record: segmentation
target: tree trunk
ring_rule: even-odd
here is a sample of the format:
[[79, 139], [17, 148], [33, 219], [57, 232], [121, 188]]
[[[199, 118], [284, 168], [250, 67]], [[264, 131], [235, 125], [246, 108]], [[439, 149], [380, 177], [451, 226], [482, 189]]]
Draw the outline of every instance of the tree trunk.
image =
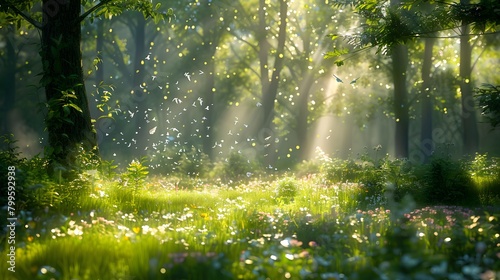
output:
[[[272, 73], [270, 79], [268, 76], [268, 68], [267, 59], [269, 46], [265, 37], [259, 40], [261, 76], [262, 86], [262, 107], [263, 111], [262, 116], [262, 120], [258, 134], [259, 144], [263, 144], [263, 155], [267, 157], [266, 162], [268, 164], [274, 164], [276, 155], [275, 152], [273, 126], [275, 100], [277, 95], [281, 71], [283, 67], [284, 55], [284, 50], [286, 39], [287, 17], [288, 4], [286, 0], [280, 0], [280, 18], [277, 47]], [[265, 22], [263, 18], [265, 17], [265, 11], [262, 11], [264, 6], [263, 0], [260, 0], [261, 5], [259, 11], [260, 29], [265, 32]]]
[[45, 152], [53, 162], [67, 166], [73, 166], [80, 147], [89, 152], [97, 152], [97, 145], [96, 134], [91, 122], [91, 118], [84, 84], [82, 64], [82, 56], [80, 47], [81, 37], [81, 28], [79, 20], [81, 5], [81, 0], [66, 1], [61, 4], [53, 5], [54, 1], [44, 0], [43, 4], [47, 9], [43, 16], [44, 24], [42, 28], [42, 39], [41, 54], [43, 69], [43, 77], [41, 82], [44, 87], [48, 106], [48, 112], [45, 120], [48, 133], [49, 145]]
[[406, 79], [406, 73], [408, 62], [408, 54], [407, 47], [403, 45], [398, 45], [392, 48], [392, 62], [393, 68], [392, 70], [394, 86], [394, 111], [396, 120], [395, 135], [395, 156], [399, 158], [407, 158], [409, 154], [408, 146], [409, 130], [409, 120]]
[[[269, 85], [269, 71], [268, 58], [270, 46], [267, 39], [266, 22], [266, 8], [265, 0], [259, 0], [259, 11], [258, 15], [259, 21], [258, 28], [256, 33], [256, 37], [258, 41], [258, 52], [259, 62], [260, 76], [262, 100], [262, 104], [264, 105], [265, 96], [268, 91]], [[263, 113], [259, 117], [261, 118], [260, 123], [257, 127], [256, 133], [260, 133], [263, 127], [263, 123], [265, 122], [265, 112], [269, 111], [269, 105], [266, 104], [266, 107], [263, 106]]]
[[432, 136], [432, 115], [433, 111], [432, 98], [432, 94], [431, 85], [432, 87], [431, 76], [432, 61], [433, 47], [435, 42], [435, 38], [425, 38], [425, 44], [424, 55], [422, 69], [422, 73], [421, 104], [421, 135], [420, 148], [423, 152], [423, 162], [427, 162], [431, 154], [434, 149], [434, 142]]
[[14, 25], [9, 25], [4, 28], [4, 33], [6, 46], [5, 61], [5, 66], [1, 80], [2, 88], [0, 92], [3, 92], [0, 102], [2, 106], [0, 109], [0, 135], [3, 135], [12, 133], [12, 129], [10, 113], [15, 104], [16, 81], [17, 63], [17, 59], [15, 41], [15, 31], [16, 29]]
[[297, 117], [297, 126], [296, 131], [298, 139], [298, 144], [300, 148], [299, 153], [299, 160], [307, 160], [309, 152], [308, 137], [308, 130], [309, 126], [308, 122], [309, 112], [308, 107], [309, 93], [314, 82], [314, 73], [307, 73], [305, 79], [302, 83], [300, 90], [300, 94], [298, 104], [299, 107]]
[[[472, 47], [469, 41], [470, 39], [470, 29], [468, 25], [464, 24], [461, 28], [460, 45], [460, 86], [461, 94], [462, 110], [463, 146], [463, 151], [465, 154], [472, 155], [478, 150], [478, 144], [479, 140], [477, 124], [477, 120], [473, 95], [473, 89], [471, 81], [471, 77], [472, 67], [471, 63]], [[470, 1], [462, 1], [467, 3]]]

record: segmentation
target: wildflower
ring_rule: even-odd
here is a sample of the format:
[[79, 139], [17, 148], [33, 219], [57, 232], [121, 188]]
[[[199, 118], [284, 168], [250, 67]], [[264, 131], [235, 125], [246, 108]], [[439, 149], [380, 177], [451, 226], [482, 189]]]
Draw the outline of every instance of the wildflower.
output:
[[202, 218], [206, 220], [210, 219], [209, 218], [209, 217], [208, 213], [202, 213], [200, 214], [201, 218]]
[[318, 245], [315, 241], [311, 241], [307, 244], [311, 247], [317, 247]]
[[494, 280], [495, 278], [495, 272], [494, 272], [491, 270], [487, 270], [487, 271], [481, 274], [480, 277], [481, 280]]
[[310, 255], [308, 251], [304, 250], [303, 251], [299, 253], [299, 257], [304, 258], [310, 257], [308, 256]]

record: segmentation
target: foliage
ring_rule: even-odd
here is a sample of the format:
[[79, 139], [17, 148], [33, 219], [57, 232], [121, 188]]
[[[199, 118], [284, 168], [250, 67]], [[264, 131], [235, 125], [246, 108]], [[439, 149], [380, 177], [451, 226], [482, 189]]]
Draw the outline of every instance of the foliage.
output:
[[226, 159], [216, 163], [211, 177], [216, 178], [221, 178], [226, 182], [230, 182], [244, 180], [254, 176], [258, 174], [259, 170], [258, 163], [251, 161], [241, 154], [236, 152], [232, 152]]
[[406, 43], [416, 38], [432, 36], [437, 32], [458, 27], [464, 23], [472, 24], [475, 30], [482, 33], [489, 32], [494, 33], [498, 24], [498, 2], [487, 0], [477, 4], [455, 3], [416, 0], [410, 1], [402, 1], [400, 5], [394, 5], [387, 1], [350, 1], [338, 0], [333, 5], [340, 7], [353, 5], [356, 12], [361, 16], [364, 21], [361, 25], [363, 32], [353, 35], [337, 36], [331, 38], [342, 38], [355, 47], [377, 47], [379, 51], [390, 50], [392, 46]]
[[494, 129], [500, 124], [500, 86], [496, 85], [486, 84], [481, 87], [475, 89], [476, 94], [475, 96], [478, 102], [479, 107], [481, 108], [482, 114], [489, 122]]
[[487, 0], [483, 0], [478, 3], [468, 3], [462, 2], [450, 4], [451, 10], [450, 14], [455, 21], [468, 24], [474, 24], [474, 29], [480, 32], [484, 32], [491, 29], [500, 24], [500, 5], [497, 1]]
[[117, 173], [116, 171], [118, 167], [119, 166], [115, 164], [114, 160], [107, 161], [103, 160], [101, 160], [99, 168], [100, 175], [105, 179], [112, 180], [116, 177]]
[[126, 172], [122, 175], [123, 185], [123, 191], [130, 194], [131, 198], [130, 205], [135, 206], [135, 200], [139, 191], [145, 187], [144, 184], [149, 173], [148, 166], [144, 165], [146, 161], [146, 158], [142, 158], [141, 160], [133, 160], [127, 168]]
[[205, 176], [210, 168], [210, 160], [207, 154], [204, 153], [200, 150], [192, 146], [190, 150], [183, 152], [179, 161], [178, 162], [178, 170], [179, 174], [183, 175], [187, 175], [189, 177], [196, 177]]
[[[5, 183], [1, 184], [0, 191], [5, 194], [7, 193], [8, 172], [5, 172], [9, 166], [14, 166], [17, 170], [24, 160], [20, 158], [20, 153], [17, 151], [16, 142], [13, 135], [2, 135], [0, 138], [0, 167], [2, 171], [0, 174], [0, 180]], [[2, 196], [0, 202], [2, 205], [6, 205], [7, 200], [6, 196]], [[18, 176], [15, 180], [20, 180], [19, 175]], [[20, 174], [18, 169], [16, 174]], [[23, 182], [21, 180], [18, 184]]]
[[321, 164], [317, 161], [311, 160], [307, 160], [309, 161], [303, 161], [295, 165], [293, 171], [296, 177], [300, 178], [302, 177], [309, 176], [320, 173]]
[[[73, 111], [81, 114], [82, 110], [76, 103], [77, 96], [75, 95], [74, 91], [62, 91], [60, 97], [49, 100], [46, 102], [47, 114], [45, 120], [47, 127], [53, 127], [61, 130], [65, 127], [75, 125], [73, 118], [72, 120]], [[48, 157], [50, 157], [54, 154], [58, 154], [62, 152], [65, 146], [69, 140], [70, 136], [64, 133], [60, 136], [66, 141], [62, 143], [54, 143], [50, 146], [46, 147], [44, 154]]]
[[287, 177], [282, 179], [277, 182], [276, 191], [276, 200], [280, 203], [288, 204], [288, 203], [292, 202], [297, 194], [298, 190], [300, 186], [298, 182], [293, 178], [292, 178]]
[[[100, 202], [98, 208], [60, 214], [20, 211], [18, 220], [21, 225], [17, 231], [16, 274], [7, 271], [6, 253], [1, 255], [1, 279], [34, 279], [48, 276], [57, 279], [75, 278], [86, 279], [122, 277], [136, 277], [140, 279], [280, 279], [284, 278], [297, 279], [382, 279], [386, 277], [393, 279], [411, 277], [421, 279], [472, 279], [498, 276], [499, 271], [497, 246], [500, 232], [499, 215], [457, 206], [440, 206], [407, 209], [408, 204], [389, 204], [390, 208], [378, 208], [371, 210], [348, 210], [340, 206], [330, 211], [336, 202], [330, 198], [335, 188], [320, 187], [313, 178], [301, 181], [287, 176], [270, 185], [258, 181], [233, 187], [209, 186], [200, 190], [152, 189], [141, 189], [137, 195], [136, 206], [139, 211], [127, 212], [127, 201], [113, 201], [114, 206], [104, 206], [112, 197], [82, 197], [82, 204], [90, 205], [87, 201]], [[273, 204], [277, 183], [294, 180], [297, 187], [295, 199], [288, 204]], [[102, 190], [107, 193], [118, 186], [105, 182]], [[358, 191], [354, 188], [344, 188], [347, 193]], [[324, 203], [324, 208], [313, 208]]]
[[467, 170], [467, 167], [463, 161], [455, 161], [449, 158], [443, 157], [434, 157], [429, 164], [422, 166], [422, 168], [417, 174], [424, 193], [425, 204], [436, 205], [479, 205], [479, 194], [477, 189]]
[[[114, 105], [110, 104], [114, 90], [115, 90], [114, 86], [110, 85], [104, 85], [102, 80], [99, 85], [96, 93], [100, 98], [99, 102], [96, 107], [103, 115], [96, 120], [103, 118], [109, 118], [113, 119], [113, 115], [118, 115], [119, 111], [119, 102], [120, 101], [116, 100]], [[102, 63], [101, 61], [97, 63]]]
[[500, 200], [500, 166], [499, 159], [490, 157], [486, 154], [482, 154], [476, 153], [475, 157], [469, 164], [468, 169], [471, 177], [474, 181], [479, 190], [479, 194], [481, 202], [481, 205], [495, 205], [499, 204]]
[[210, 158], [198, 148], [192, 145], [190, 148], [184, 148], [170, 147], [166, 148], [160, 153], [152, 158], [150, 165], [155, 167], [154, 168], [151, 173], [166, 175], [170, 175], [183, 178], [186, 177], [192, 178], [205, 177], [211, 169], [211, 165]]
[[323, 154], [321, 157], [321, 170], [326, 181], [330, 183], [359, 183], [363, 190], [358, 196], [358, 200], [371, 206], [378, 205], [384, 201], [384, 193], [388, 180], [399, 178], [392, 173], [396, 171], [391, 168], [392, 164], [388, 163], [390, 161], [388, 157], [382, 160], [373, 160], [367, 156], [361, 156], [358, 160], [350, 159], [344, 160], [337, 158], [331, 158]]

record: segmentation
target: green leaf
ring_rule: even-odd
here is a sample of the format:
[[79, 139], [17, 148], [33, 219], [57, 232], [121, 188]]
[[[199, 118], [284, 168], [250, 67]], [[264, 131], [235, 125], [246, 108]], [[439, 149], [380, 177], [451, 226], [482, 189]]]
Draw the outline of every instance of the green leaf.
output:
[[71, 103], [69, 104], [67, 104], [63, 107], [67, 107], [68, 106], [73, 108], [77, 111], [81, 113], [83, 113], [82, 109], [75, 104]]
[[170, 23], [172, 18], [175, 18], [174, 10], [171, 8], [169, 8], [166, 15], [168, 19], [169, 24]]
[[330, 34], [326, 36], [331, 38], [331, 40], [334, 40], [340, 37], [338, 34]]
[[339, 67], [343, 66], [344, 65], [344, 61], [342, 60], [336, 60], [334, 63]]
[[349, 53], [349, 50], [345, 48], [341, 49], [335, 49], [334, 51], [330, 51], [325, 54], [324, 58], [326, 59], [335, 58]]
[[70, 110], [68, 106], [63, 106], [64, 115], [67, 116], [70, 114]]

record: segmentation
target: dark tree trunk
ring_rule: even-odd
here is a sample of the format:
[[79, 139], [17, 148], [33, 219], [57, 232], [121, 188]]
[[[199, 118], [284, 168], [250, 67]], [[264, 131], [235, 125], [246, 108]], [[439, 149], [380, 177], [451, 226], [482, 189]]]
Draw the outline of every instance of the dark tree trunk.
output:
[[409, 129], [409, 120], [406, 79], [406, 73], [408, 62], [408, 54], [407, 47], [403, 45], [398, 45], [392, 48], [392, 70], [394, 86], [394, 110], [396, 122], [395, 133], [395, 156], [399, 158], [407, 158], [409, 153], [408, 147]]
[[[471, 79], [472, 65], [471, 63], [472, 47], [469, 41], [470, 39], [470, 29], [468, 25], [464, 25], [461, 27], [460, 46], [460, 86], [462, 107], [462, 111], [463, 145], [463, 151], [465, 154], [472, 155], [478, 150], [479, 140], [477, 124], [477, 119], [473, 94], [473, 89]], [[468, 3], [470, 1], [463, 1]]]
[[431, 85], [432, 87], [431, 76], [432, 61], [433, 47], [435, 42], [435, 38], [425, 38], [425, 44], [424, 55], [422, 69], [422, 77], [421, 100], [421, 137], [420, 148], [423, 152], [423, 162], [427, 162], [431, 154], [434, 149], [434, 142], [432, 136], [432, 112], [433, 114], [432, 105], [432, 92]]
[[97, 152], [97, 145], [96, 134], [91, 123], [91, 118], [84, 83], [82, 65], [82, 56], [80, 47], [81, 37], [81, 28], [79, 19], [81, 6], [81, 0], [66, 1], [56, 5], [54, 1], [44, 0], [43, 3], [47, 10], [44, 14], [44, 24], [42, 28], [42, 42], [41, 55], [44, 75], [41, 82], [44, 87], [48, 106], [48, 112], [45, 120], [48, 133], [49, 146], [45, 153], [53, 162], [68, 166], [72, 166], [75, 162], [75, 158], [81, 148], [88, 152]]
[[6, 45], [5, 65], [1, 79], [2, 88], [0, 92], [3, 92], [0, 102], [2, 106], [0, 109], [0, 135], [3, 135], [12, 133], [12, 129], [10, 113], [15, 104], [17, 61], [15, 41], [15, 31], [16, 29], [14, 25], [10, 25], [3, 28], [4, 30], [5, 41]]

